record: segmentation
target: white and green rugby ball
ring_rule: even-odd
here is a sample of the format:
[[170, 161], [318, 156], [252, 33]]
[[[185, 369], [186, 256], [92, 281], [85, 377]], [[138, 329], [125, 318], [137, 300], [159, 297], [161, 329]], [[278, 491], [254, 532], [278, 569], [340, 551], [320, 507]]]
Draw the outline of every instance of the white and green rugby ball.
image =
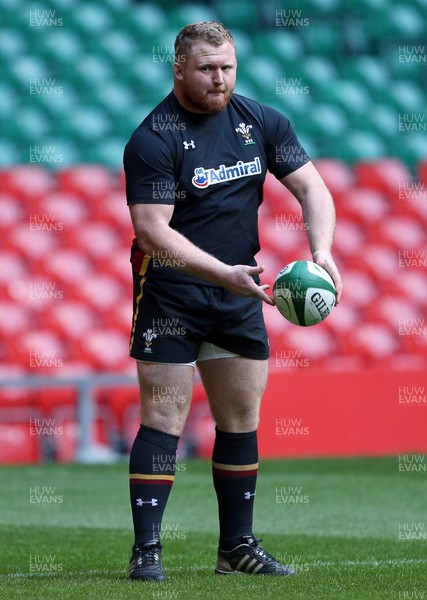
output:
[[296, 325], [303, 326], [313, 326], [323, 321], [330, 313], [336, 301], [336, 290], [332, 279], [325, 269], [310, 261], [301, 260], [292, 262], [283, 268], [276, 277], [273, 288], [273, 295], [277, 309], [287, 320]]

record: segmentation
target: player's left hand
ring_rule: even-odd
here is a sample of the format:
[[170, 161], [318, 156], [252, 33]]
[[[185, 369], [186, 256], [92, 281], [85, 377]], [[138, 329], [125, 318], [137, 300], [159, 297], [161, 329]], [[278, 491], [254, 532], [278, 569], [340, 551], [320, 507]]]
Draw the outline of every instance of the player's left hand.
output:
[[331, 254], [327, 252], [319, 250], [313, 253], [313, 261], [317, 264], [325, 269], [329, 274], [334, 282], [337, 294], [336, 297], [336, 304], [338, 305], [340, 301], [342, 293], [342, 287], [343, 289], [342, 280], [340, 274]]

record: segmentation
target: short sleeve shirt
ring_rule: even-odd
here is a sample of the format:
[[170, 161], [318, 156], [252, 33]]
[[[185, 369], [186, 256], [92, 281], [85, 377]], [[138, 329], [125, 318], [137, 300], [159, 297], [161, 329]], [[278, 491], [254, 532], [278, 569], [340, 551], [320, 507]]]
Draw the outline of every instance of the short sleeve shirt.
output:
[[[255, 256], [259, 250], [258, 225], [258, 209], [263, 199], [263, 183], [268, 170], [280, 179], [299, 168], [310, 160], [297, 138], [288, 119], [277, 110], [234, 93], [227, 107], [218, 113], [198, 114], [185, 110], [171, 92], [145, 119], [132, 135], [124, 151], [124, 166], [126, 177], [127, 204], [142, 203], [174, 205], [170, 226], [203, 250], [229, 265], [239, 264], [256, 265]], [[184, 281], [194, 281], [194, 279], [165, 265], [164, 269], [156, 269], [156, 277]]]

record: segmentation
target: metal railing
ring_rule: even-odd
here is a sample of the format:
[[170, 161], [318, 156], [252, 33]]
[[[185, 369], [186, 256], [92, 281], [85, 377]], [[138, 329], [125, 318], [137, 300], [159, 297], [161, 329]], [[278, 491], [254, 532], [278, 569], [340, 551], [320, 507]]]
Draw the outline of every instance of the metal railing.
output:
[[[77, 418], [79, 429], [78, 443], [75, 460], [79, 462], [89, 463], [100, 462], [105, 459], [100, 458], [99, 445], [94, 442], [94, 430], [95, 408], [94, 393], [95, 389], [106, 388], [114, 386], [138, 386], [136, 375], [132, 376], [116, 374], [97, 374], [88, 376], [60, 377], [40, 375], [34, 376], [0, 379], [0, 389], [26, 389], [30, 390], [60, 388], [73, 388], [77, 390], [78, 395]], [[111, 459], [114, 459], [114, 451], [111, 450]]]

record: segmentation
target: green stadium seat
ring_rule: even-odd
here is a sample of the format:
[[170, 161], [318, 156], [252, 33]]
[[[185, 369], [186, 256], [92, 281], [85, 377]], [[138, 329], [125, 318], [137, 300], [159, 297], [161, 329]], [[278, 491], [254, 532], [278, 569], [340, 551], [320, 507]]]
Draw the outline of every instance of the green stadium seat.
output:
[[57, 62], [64, 65], [73, 65], [77, 63], [84, 51], [84, 45], [80, 36], [76, 31], [65, 28], [48, 30], [40, 37], [38, 47], [38, 52], [45, 60]]
[[338, 139], [347, 137], [347, 133], [350, 127], [349, 121], [343, 110], [330, 104], [324, 104], [316, 103], [315, 108], [299, 115], [295, 122], [295, 127], [297, 132], [306, 133], [310, 134], [317, 142], [317, 138], [326, 139]]
[[309, 56], [291, 66], [287, 71], [289, 77], [301, 78], [303, 86], [308, 86], [311, 94], [317, 97], [321, 97], [319, 91], [328, 83], [337, 80], [337, 68], [331, 58], [322, 56]]
[[113, 80], [106, 82], [92, 91], [92, 99], [98, 101], [100, 106], [106, 109], [111, 116], [119, 116], [124, 113], [128, 113], [129, 109], [136, 105], [136, 98], [131, 87], [124, 82]]
[[321, 91], [321, 98], [325, 101], [329, 102], [341, 107], [347, 114], [350, 119], [356, 114], [365, 114], [370, 110], [372, 102], [371, 96], [364, 85], [350, 80], [338, 80], [324, 86]]
[[264, 55], [273, 57], [284, 65], [294, 65], [296, 61], [302, 57], [304, 50], [303, 45], [298, 34], [294, 32], [290, 32], [281, 30], [272, 30], [274, 31], [260, 32], [255, 36], [254, 43], [254, 49], [257, 55]]
[[340, 21], [329, 18], [328, 21], [317, 20], [312, 24], [306, 27], [301, 27], [299, 30], [300, 35], [307, 52], [310, 54], [330, 56], [342, 54], [344, 40], [340, 28]]
[[0, 58], [2, 61], [15, 60], [17, 56], [26, 52], [27, 48], [26, 38], [21, 31], [12, 29], [2, 28], [0, 39]]
[[369, 19], [367, 25], [367, 33], [371, 39], [401, 37], [419, 38], [425, 36], [425, 20], [421, 12], [414, 6], [410, 6], [403, 4], [394, 4], [379, 12]]
[[[143, 42], [145, 36], [150, 40], [155, 37], [156, 43], [162, 43], [158, 42], [159, 36], [168, 26], [168, 21], [164, 12], [160, 6], [148, 3], [138, 4], [134, 3], [131, 11], [128, 6], [118, 14], [115, 25], [123, 30], [136, 35], [137, 42]], [[168, 3], [170, 7], [170, 1]]]
[[369, 89], [375, 89], [386, 90], [391, 80], [390, 74], [383, 61], [373, 56], [366, 55], [351, 59], [347, 57], [340, 60], [340, 70], [341, 76], [345, 79], [349, 79], [365, 85]]
[[350, 131], [340, 139], [333, 142], [326, 143], [323, 148], [323, 155], [340, 159], [351, 164], [363, 160], [374, 160], [388, 156], [388, 150], [386, 145], [382, 139], [377, 133], [371, 131], [355, 130]]
[[102, 139], [108, 134], [113, 130], [113, 124], [105, 111], [95, 107], [85, 106], [81, 106], [78, 111], [72, 111], [66, 121], [61, 123], [61, 127], [59, 129], [59, 133], [72, 140], [78, 142], [91, 142]]
[[[215, 6], [218, 12], [219, 20], [232, 30], [235, 29], [242, 29], [246, 31], [257, 31], [260, 19], [261, 5], [256, 2], [248, 2], [245, 0], [215, 0]], [[191, 13], [191, 8], [189, 12]]]
[[127, 68], [131, 59], [138, 55], [140, 48], [134, 36], [123, 30], [111, 29], [101, 36], [98, 42], [98, 49], [99, 53], [103, 53], [114, 63], [116, 67]]
[[114, 21], [108, 7], [101, 3], [86, 3], [82, 2], [77, 10], [69, 11], [67, 18], [67, 27], [72, 27], [85, 34], [91, 36], [101, 36], [109, 27], [114, 26]]
[[209, 21], [211, 20], [216, 21], [218, 20], [218, 12], [212, 7], [200, 4], [191, 4], [185, 4], [177, 6], [168, 12], [169, 22], [171, 27], [175, 28], [177, 32], [179, 30], [190, 22]]
[[399, 111], [404, 113], [417, 111], [424, 113], [426, 112], [426, 98], [420, 87], [416, 82], [406, 81], [394, 81], [389, 87], [389, 95], [390, 101]]

